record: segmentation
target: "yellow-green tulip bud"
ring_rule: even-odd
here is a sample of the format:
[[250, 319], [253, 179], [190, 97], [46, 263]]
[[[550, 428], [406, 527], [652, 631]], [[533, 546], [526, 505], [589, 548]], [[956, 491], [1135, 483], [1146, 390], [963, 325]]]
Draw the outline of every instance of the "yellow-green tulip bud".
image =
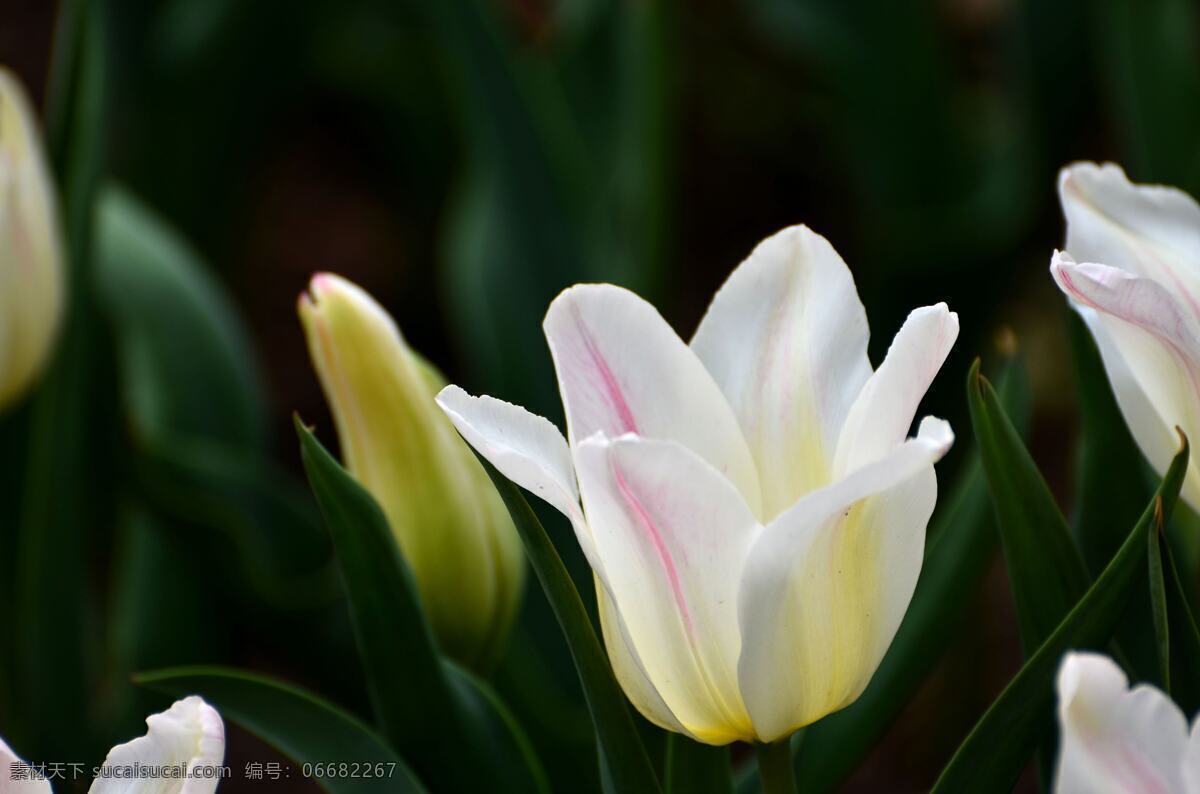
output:
[[408, 347], [390, 315], [362, 289], [335, 275], [318, 274], [299, 301], [299, 311], [314, 364], [336, 422], [343, 461], [350, 473], [372, 494], [382, 508], [415, 577], [423, 604], [443, 652], [471, 666], [486, 666], [498, 656], [519, 603], [525, 566], [520, 540], [501, 499], [480, 464], [435, 403], [434, 396], [445, 384], [441, 375]]
[[53, 348], [62, 313], [64, 285], [61, 236], [55, 196], [47, 164], [42, 151], [37, 124], [26, 95], [16, 78], [8, 71], [0, 67], [0, 410], [8, 406], [26, 392], [44, 368]]

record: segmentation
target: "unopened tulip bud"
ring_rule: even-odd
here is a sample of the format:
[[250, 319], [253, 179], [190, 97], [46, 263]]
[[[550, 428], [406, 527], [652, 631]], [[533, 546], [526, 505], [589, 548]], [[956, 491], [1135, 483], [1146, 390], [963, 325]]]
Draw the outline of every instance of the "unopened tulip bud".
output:
[[415, 577], [422, 602], [443, 651], [472, 666], [486, 666], [500, 651], [518, 605], [525, 573], [520, 539], [500, 498], [480, 464], [435, 403], [434, 396], [445, 383], [440, 374], [407, 346], [391, 316], [363, 290], [339, 277], [322, 273], [313, 278], [308, 292], [300, 297], [299, 313], [306, 332], [310, 353], [336, 422], [344, 465], [380, 504]]
[[0, 410], [24, 394], [43, 370], [53, 348], [62, 313], [64, 285], [60, 229], [55, 196], [49, 172], [42, 150], [38, 127], [25, 92], [11, 73], [0, 67]]

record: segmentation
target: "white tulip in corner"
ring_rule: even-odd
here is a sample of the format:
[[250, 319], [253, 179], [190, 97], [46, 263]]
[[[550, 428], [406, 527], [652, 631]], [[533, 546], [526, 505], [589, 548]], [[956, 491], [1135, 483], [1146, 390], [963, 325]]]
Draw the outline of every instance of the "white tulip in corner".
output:
[[[169, 710], [147, 717], [147, 735], [112, 748], [91, 787], [90, 794], [213, 794], [217, 789], [225, 747], [224, 726], [219, 714], [199, 697], [189, 697], [175, 703]], [[52, 783], [20, 769], [31, 769], [0, 739], [0, 794], [52, 794]], [[165, 770], [162, 774], [152, 773], [154, 769]]]
[[567, 416], [567, 439], [551, 423], [511, 404], [447, 387], [437, 399], [463, 436], [504, 475], [567, 514], [597, 579], [603, 632], [614, 671], [631, 701], [653, 723], [713, 745], [738, 740], [772, 742], [854, 701], [866, 686], [889, 645], [911, 598], [922, 562], [925, 529], [936, 499], [934, 465], [954, 440], [947, 422], [927, 416], [915, 437], [906, 439], [919, 403], [958, 335], [958, 317], [941, 304], [912, 311], [875, 372], [867, 357], [868, 323], [848, 267], [823, 237], [797, 226], [763, 241], [720, 289], [689, 346], [682, 341], [651, 305], [629, 291], [610, 285], [575, 285], [553, 301], [543, 322]]
[[1059, 713], [1061, 737], [1055, 787], [1056, 794], [1200, 794], [1200, 721], [1190, 729], [1182, 711], [1160, 690], [1145, 684], [1130, 688], [1124, 672], [1108, 657], [1090, 653], [1070, 653], [1063, 659], [1058, 676]]
[[[1200, 438], [1200, 265], [1200, 205], [1185, 193], [1174, 188], [1132, 184], [1118, 166], [1081, 163], [1063, 169], [1058, 188], [1067, 224], [1066, 251], [1053, 254], [1051, 273], [1086, 323], [1096, 341], [1122, 414], [1140, 448], [1161, 476], [1178, 450], [1177, 425], [1190, 438]], [[1192, 507], [1200, 509], [1200, 473], [1195, 450], [1181, 494]]]

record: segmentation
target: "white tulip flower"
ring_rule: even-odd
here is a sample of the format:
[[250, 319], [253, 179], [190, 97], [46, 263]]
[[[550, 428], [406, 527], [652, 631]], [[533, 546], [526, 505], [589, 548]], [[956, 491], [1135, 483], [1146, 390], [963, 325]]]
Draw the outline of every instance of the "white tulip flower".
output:
[[1145, 683], [1131, 688], [1123, 671], [1108, 657], [1092, 653], [1070, 653], [1065, 656], [1058, 675], [1059, 714], [1061, 737], [1055, 784], [1055, 794], [1200, 794], [1200, 720], [1189, 729], [1184, 713], [1163, 692]]
[[0, 67], [0, 410], [25, 394], [43, 370], [52, 352], [62, 318], [65, 284], [61, 234], [55, 192], [43, 151], [36, 119], [23, 88], [11, 72]]
[[922, 562], [925, 529], [937, 498], [934, 465], [954, 440], [947, 422], [928, 416], [906, 441], [918, 405], [957, 337], [958, 317], [943, 304], [915, 310], [904, 323], [881, 366], [873, 372], [867, 355], [868, 323], [848, 268], [824, 237], [795, 226], [764, 240], [717, 293], [689, 346], [681, 340], [651, 305], [629, 291], [610, 285], [575, 285], [552, 302], [544, 322], [567, 417], [567, 437], [547, 420], [491, 397], [474, 397], [451, 385], [437, 399], [463, 436], [504, 475], [567, 514], [596, 577], [603, 633], [615, 674], [634, 705], [653, 723], [709, 744], [749, 741], [773, 742], [853, 702], [863, 692], [890, 643], [910, 602]]
[[[200, 698], [194, 696], [177, 701], [169, 710], [147, 717], [148, 731], [146, 735], [112, 748], [89, 789], [90, 794], [214, 794], [222, 776], [225, 742], [224, 725], [217, 711]], [[0, 739], [0, 794], [52, 794], [52, 784], [45, 774], [21, 761], [4, 742]]]
[[[1170, 187], [1133, 185], [1118, 166], [1081, 163], [1063, 169], [1058, 188], [1067, 223], [1066, 251], [1054, 253], [1050, 273], [1086, 323], [1097, 344], [1119, 407], [1139, 447], [1161, 476], [1178, 450], [1177, 425], [1190, 438], [1200, 438], [1200, 217], [1200, 205], [1186, 193]], [[1181, 494], [1189, 505], [1200, 510], [1200, 470], [1194, 453]]]

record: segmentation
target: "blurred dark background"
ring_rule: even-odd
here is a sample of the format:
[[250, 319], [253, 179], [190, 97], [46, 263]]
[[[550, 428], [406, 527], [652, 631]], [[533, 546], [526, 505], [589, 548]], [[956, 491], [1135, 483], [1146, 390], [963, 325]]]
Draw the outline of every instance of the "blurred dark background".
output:
[[[365, 286], [391, 310], [411, 343], [456, 381], [559, 417], [540, 321], [550, 297], [574, 281], [601, 280], [625, 284], [653, 301], [686, 339], [722, 279], [759, 239], [789, 224], [805, 223], [829, 238], [851, 267], [874, 330], [870, 353], [877, 363], [908, 310], [945, 299], [962, 317], [963, 336], [924, 406], [969, 436], [961, 385], [971, 358], [991, 355], [998, 330], [1013, 328], [1031, 371], [1035, 403], [1031, 449], [1066, 505], [1070, 497], [1074, 423], [1063, 301], [1046, 274], [1051, 251], [1063, 238], [1055, 191], [1057, 169], [1075, 159], [1115, 159], [1138, 181], [1162, 181], [1200, 192], [1200, 6], [1191, 0], [744, 0], [738, 2], [623, 0], [114, 0], [108, 3], [108, 172], [172, 223], [208, 262], [244, 317], [263, 376], [274, 455], [286, 468], [299, 471], [290, 415], [296, 410], [332, 444], [332, 427], [295, 318], [295, 299], [314, 270], [336, 271]], [[922, 791], [1020, 661], [1004, 572], [998, 564], [977, 596], [966, 631], [846, 791]], [[38, 0], [0, 2], [0, 59], [42, 97], [51, 51], [55, 4]], [[954, 471], [958, 449], [941, 469]]]

